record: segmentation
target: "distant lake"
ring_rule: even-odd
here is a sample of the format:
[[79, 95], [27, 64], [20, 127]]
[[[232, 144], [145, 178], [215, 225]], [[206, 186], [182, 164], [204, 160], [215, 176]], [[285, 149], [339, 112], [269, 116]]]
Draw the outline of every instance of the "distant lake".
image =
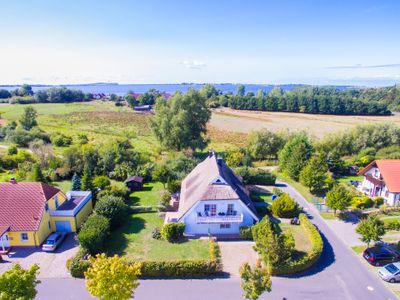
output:
[[[143, 93], [151, 89], [156, 89], [162, 92], [166, 92], [172, 94], [176, 91], [186, 92], [190, 88], [199, 89], [205, 84], [127, 84], [105, 83], [103, 84], [88, 84], [66, 85], [31, 85], [34, 91], [63, 86], [72, 89], [78, 89], [84, 92], [97, 93], [124, 95], [130, 90], [136, 93]], [[261, 89], [267, 92], [271, 91], [276, 85], [246, 84], [244, 84], [247, 93], [248, 92], [258, 93], [256, 92]], [[228, 84], [212, 84], [218, 89], [225, 93], [230, 92], [236, 93], [237, 84], [226, 83]], [[301, 85], [288, 84], [286, 85], [278, 85], [284, 90], [289, 90]], [[13, 90], [19, 87], [18, 85], [12, 86], [0, 86], [2, 89]]]

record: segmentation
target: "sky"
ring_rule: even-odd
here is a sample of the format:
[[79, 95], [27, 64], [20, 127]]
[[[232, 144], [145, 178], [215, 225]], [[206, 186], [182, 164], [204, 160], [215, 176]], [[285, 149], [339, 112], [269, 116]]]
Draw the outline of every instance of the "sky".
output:
[[131, 83], [179, 83], [186, 82], [282, 84], [292, 83], [378, 86], [400, 83], [400, 0], [278, 0], [274, 1], [262, 0], [213, 0], [180, 0], [105, 1], [77, 0], [60, 1], [48, 0], [0, 0], [1, 21], [0, 34], [0, 84], [56, 84], [106, 82]]

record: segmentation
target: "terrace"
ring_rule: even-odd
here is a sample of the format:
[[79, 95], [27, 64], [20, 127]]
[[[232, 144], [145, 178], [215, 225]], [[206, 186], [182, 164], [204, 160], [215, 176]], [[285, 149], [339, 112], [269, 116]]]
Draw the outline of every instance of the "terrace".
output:
[[63, 203], [55, 210], [50, 210], [50, 214], [52, 217], [56, 217], [75, 216], [80, 210], [92, 197], [92, 193], [88, 191], [71, 191], [66, 194], [67, 198], [67, 200]]

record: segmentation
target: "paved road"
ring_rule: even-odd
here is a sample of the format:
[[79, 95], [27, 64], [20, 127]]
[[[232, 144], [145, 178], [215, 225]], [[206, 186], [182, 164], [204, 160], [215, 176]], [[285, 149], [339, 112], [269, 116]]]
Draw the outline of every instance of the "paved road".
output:
[[[318, 265], [305, 273], [288, 278], [273, 278], [272, 290], [271, 294], [264, 294], [261, 299], [297, 300], [301, 299], [336, 300], [354, 300], [375, 299], [380, 300], [397, 299], [377, 278], [373, 276], [356, 256], [330, 229], [319, 215], [315, 208], [308, 204], [292, 187], [282, 186], [282, 189], [289, 193], [306, 209], [313, 221], [319, 228], [324, 238], [325, 246], [321, 259]], [[144, 300], [178, 300], [231, 299], [242, 299], [239, 278], [235, 277], [227, 279], [201, 280], [142, 280], [136, 292], [135, 299]], [[40, 284], [38, 299], [91, 299], [85, 290], [84, 281], [71, 279], [46, 279]]]

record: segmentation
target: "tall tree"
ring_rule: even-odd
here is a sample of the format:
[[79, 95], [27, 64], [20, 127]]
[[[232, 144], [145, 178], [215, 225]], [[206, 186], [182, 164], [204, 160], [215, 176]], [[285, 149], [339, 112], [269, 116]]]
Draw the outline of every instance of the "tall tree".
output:
[[134, 291], [139, 285], [137, 278], [140, 273], [140, 266], [138, 263], [128, 264], [124, 258], [119, 257], [116, 255], [112, 257], [107, 257], [104, 253], [96, 256], [96, 258], [90, 258], [91, 265], [85, 273], [86, 282], [86, 286], [90, 294], [98, 299], [109, 300], [117, 299], [120, 300], [127, 300], [134, 297]]
[[40, 166], [38, 163], [32, 165], [32, 169], [29, 175], [29, 180], [33, 182], [45, 182], [45, 179]]
[[0, 300], [12, 300], [16, 299], [25, 300], [33, 300], [37, 294], [36, 287], [40, 282], [37, 278], [39, 271], [39, 267], [35, 264], [27, 270], [23, 269], [19, 264], [14, 264], [12, 268], [4, 273], [0, 274]]
[[28, 107], [25, 107], [24, 111], [19, 120], [19, 121], [21, 125], [25, 130], [29, 130], [38, 125], [36, 118], [37, 118], [37, 113], [35, 109], [31, 106], [26, 106]]
[[240, 269], [240, 274], [242, 281], [241, 286], [244, 292], [244, 298], [250, 300], [257, 300], [260, 296], [260, 295], [266, 291], [269, 292], [271, 291], [271, 280], [269, 272], [264, 268], [262, 268], [260, 261], [257, 261], [257, 265], [252, 269], [248, 263], [243, 264]]
[[381, 238], [385, 233], [385, 227], [383, 221], [375, 217], [368, 217], [368, 218], [360, 221], [356, 228], [356, 232], [360, 234], [362, 238], [360, 238], [363, 242], [367, 243], [368, 248], [371, 241], [375, 241], [376, 242], [381, 240]]
[[93, 183], [93, 175], [86, 164], [85, 163], [81, 184], [81, 189], [84, 191], [93, 191], [94, 188]]
[[78, 174], [76, 173], [75, 172], [72, 178], [72, 191], [79, 191], [81, 188], [81, 180]]
[[299, 180], [299, 175], [301, 171], [307, 163], [312, 155], [314, 150], [312, 145], [307, 135], [303, 133], [297, 135], [288, 141], [283, 148], [279, 154], [279, 166], [281, 170], [295, 180]]
[[327, 176], [328, 166], [325, 161], [323, 157], [319, 156], [313, 156], [308, 162], [306, 166], [303, 169], [300, 174], [300, 182], [309, 188], [311, 192], [319, 191], [324, 187]]
[[155, 116], [151, 121], [151, 126], [155, 136], [162, 146], [168, 149], [180, 150], [188, 148], [195, 149], [202, 149], [208, 144], [205, 135], [207, 130], [206, 125], [212, 115], [208, 107], [205, 98], [201, 96], [199, 92], [193, 89], [189, 89], [187, 93], [183, 95], [178, 92], [174, 96], [167, 100], [160, 98], [157, 101], [155, 108]]
[[348, 207], [350, 205], [351, 199], [347, 190], [339, 185], [335, 185], [326, 195], [326, 202], [328, 206], [334, 210], [334, 215], [336, 215], [336, 211], [338, 210], [342, 211]]
[[282, 148], [284, 146], [285, 140], [282, 134], [272, 132], [266, 129], [261, 130], [252, 132], [249, 137], [248, 144], [248, 148], [250, 153], [253, 158], [258, 159], [263, 159], [276, 158], [278, 155], [278, 153]]

